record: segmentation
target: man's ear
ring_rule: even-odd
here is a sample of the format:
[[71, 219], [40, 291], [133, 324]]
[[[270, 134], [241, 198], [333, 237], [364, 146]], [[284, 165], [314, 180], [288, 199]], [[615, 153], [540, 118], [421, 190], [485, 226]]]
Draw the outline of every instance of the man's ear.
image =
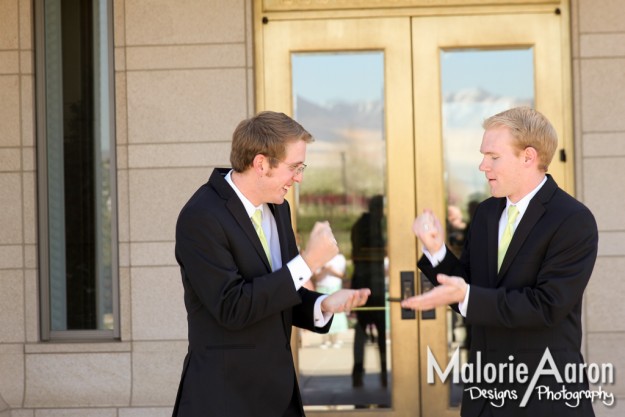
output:
[[269, 163], [266, 157], [266, 156], [261, 154], [257, 154], [254, 158], [252, 164], [252, 166], [254, 170], [257, 174], [258, 176], [262, 176], [264, 173], [266, 169], [265, 162]]
[[538, 163], [538, 154], [535, 148], [530, 146], [525, 148], [523, 152], [524, 156], [524, 160], [526, 164], [529, 164]]

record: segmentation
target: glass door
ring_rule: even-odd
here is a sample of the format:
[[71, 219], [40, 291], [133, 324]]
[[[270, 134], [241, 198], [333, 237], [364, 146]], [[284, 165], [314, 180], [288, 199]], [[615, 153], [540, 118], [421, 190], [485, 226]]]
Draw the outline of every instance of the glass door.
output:
[[[535, 107], [550, 119], [558, 131], [560, 144], [549, 171], [560, 186], [570, 192], [572, 181], [572, 162], [566, 163], [566, 158], [572, 158], [569, 119], [569, 107], [566, 103], [566, 67], [563, 63], [568, 61], [562, 49], [561, 33], [563, 15], [554, 13], [515, 14], [435, 17], [414, 17], [412, 24], [415, 113], [415, 145], [417, 205], [419, 212], [426, 208], [432, 208], [440, 219], [445, 219], [448, 248], [457, 253], [462, 250], [464, 235], [470, 224], [472, 212], [476, 205], [490, 195], [484, 174], [477, 169], [483, 156], [479, 153], [483, 130], [481, 126], [484, 119], [506, 109], [518, 106]], [[444, 371], [452, 358], [457, 355], [460, 365], [466, 360], [470, 343], [470, 329], [460, 315], [445, 307], [432, 312], [429, 320], [423, 320], [420, 327], [421, 340], [427, 341], [420, 346], [421, 375], [426, 376], [433, 361], [428, 361], [428, 351]], [[444, 383], [436, 376], [433, 383], [421, 379], [421, 398], [437, 398], [439, 401], [422, 401], [422, 416], [458, 416], [463, 390], [462, 384]]]
[[362, 13], [343, 19], [340, 11], [301, 14], [270, 15], [256, 30], [257, 109], [281, 110], [301, 122], [317, 139], [308, 148], [306, 177], [290, 198], [295, 224], [303, 244], [314, 220], [330, 220], [342, 254], [316, 276], [316, 289], [328, 292], [341, 287], [368, 286], [375, 292], [367, 307], [340, 318], [328, 337], [298, 331], [292, 340], [307, 415], [355, 417], [372, 411], [381, 416], [459, 416], [463, 385], [427, 379], [434, 358], [443, 371], [455, 353], [461, 362], [467, 357], [471, 331], [461, 317], [446, 307], [415, 314], [386, 299], [427, 290], [427, 280], [422, 279], [415, 267], [420, 250], [410, 228], [416, 213], [431, 207], [440, 219], [446, 219], [447, 244], [454, 251], [461, 250], [464, 233], [470, 225], [472, 207], [490, 194], [478, 169], [480, 158], [483, 119], [512, 106], [529, 105], [544, 113], [557, 128], [561, 143], [549, 170], [561, 187], [571, 193], [573, 181], [570, 76], [568, 49], [568, 9], [543, 6], [530, 12], [489, 13], [488, 6], [459, 17], [447, 7], [438, 11], [406, 8], [386, 9], [377, 17]]
[[372, 293], [368, 304], [349, 315], [336, 313], [329, 334], [321, 336], [310, 332], [300, 332], [299, 371], [303, 399], [309, 409], [388, 408], [392, 405], [389, 377], [393, 373], [390, 351], [390, 323], [388, 315], [388, 266], [385, 204], [386, 200], [386, 149], [384, 91], [384, 51], [348, 51], [344, 52], [305, 52], [292, 54], [293, 116], [313, 133], [317, 142], [309, 148], [306, 160], [310, 168], [306, 180], [297, 188], [297, 227], [303, 245], [315, 221], [326, 218], [331, 222], [341, 252], [314, 276], [310, 288], [323, 293], [331, 293], [343, 287], [370, 288]]
[[306, 177], [291, 197], [300, 241], [303, 246], [315, 220], [329, 220], [342, 252], [314, 277], [311, 284], [320, 292], [331, 292], [341, 287], [369, 287], [373, 292], [367, 305], [348, 315], [336, 315], [329, 336], [300, 331], [294, 341], [297, 353], [300, 388], [307, 413], [348, 416], [375, 409], [376, 415], [414, 416], [419, 407], [418, 323], [414, 314], [402, 314], [399, 304], [387, 302], [388, 297], [401, 297], [402, 280], [413, 288], [416, 271], [416, 244], [410, 225], [415, 215], [414, 160], [412, 117], [410, 18], [342, 20], [274, 21], [263, 26], [264, 95], [262, 107], [289, 113], [314, 135], [316, 141], [308, 147]]

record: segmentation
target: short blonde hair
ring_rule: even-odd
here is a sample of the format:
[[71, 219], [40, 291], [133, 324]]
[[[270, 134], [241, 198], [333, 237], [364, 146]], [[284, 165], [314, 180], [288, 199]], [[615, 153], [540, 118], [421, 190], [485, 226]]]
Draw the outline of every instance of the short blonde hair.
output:
[[252, 165], [255, 155], [262, 154], [269, 158], [271, 166], [276, 166], [278, 162], [285, 157], [287, 143], [303, 140], [308, 144], [314, 140], [311, 134], [307, 131], [297, 122], [285, 114], [271, 111], [264, 111], [248, 119], [241, 121], [234, 131], [232, 140], [230, 160], [233, 169], [237, 172], [242, 172]]
[[483, 123], [483, 128], [486, 130], [499, 127], [507, 127], [515, 141], [515, 145], [520, 152], [529, 147], [536, 149], [539, 161], [539, 168], [546, 172], [551, 162], [556, 150], [558, 143], [557, 133], [552, 125], [546, 117], [539, 112], [529, 107], [517, 107], [502, 112], [488, 118]]

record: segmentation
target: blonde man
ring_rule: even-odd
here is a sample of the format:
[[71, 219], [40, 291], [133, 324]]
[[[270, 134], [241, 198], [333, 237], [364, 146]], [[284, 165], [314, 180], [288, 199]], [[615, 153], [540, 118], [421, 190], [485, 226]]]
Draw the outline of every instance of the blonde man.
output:
[[[588, 389], [587, 380], [559, 383], [553, 376], [544, 376], [533, 385], [529, 379], [539, 367], [540, 361], [550, 354], [562, 375], [566, 364], [578, 366], [584, 362], [581, 352], [582, 330], [581, 314], [583, 294], [592, 272], [597, 254], [598, 233], [594, 217], [586, 207], [559, 188], [551, 176], [546, 173], [557, 146], [556, 132], [550, 122], [540, 113], [527, 107], [509, 109], [487, 119], [483, 125], [485, 130], [480, 150], [484, 157], [479, 168], [486, 175], [492, 196], [477, 207], [460, 259], [445, 248], [443, 231], [440, 223], [429, 210], [418, 216], [412, 228], [426, 249], [417, 265], [437, 287], [428, 293], [405, 300], [401, 306], [421, 310], [454, 303], [472, 329], [469, 363], [476, 366], [493, 363], [500, 374], [493, 383], [465, 381], [461, 415], [468, 417], [555, 416], [594, 416], [591, 401], [583, 397], [579, 404], [567, 405], [565, 401], [538, 395], [535, 388], [539, 385], [552, 392], [567, 391], [577, 393]], [[528, 369], [528, 381], [518, 374], [510, 375], [499, 365], [524, 363]], [[507, 396], [503, 401], [492, 396], [498, 392]]]

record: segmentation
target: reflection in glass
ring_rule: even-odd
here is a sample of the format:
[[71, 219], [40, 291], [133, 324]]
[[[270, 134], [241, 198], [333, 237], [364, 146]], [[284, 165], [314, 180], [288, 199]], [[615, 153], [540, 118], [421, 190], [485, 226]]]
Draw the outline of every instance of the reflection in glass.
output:
[[349, 316], [336, 315], [329, 336], [301, 331], [300, 336], [299, 363], [300, 385], [306, 410], [344, 409], [390, 407], [391, 370], [389, 340], [390, 333], [385, 294], [387, 290], [386, 224], [384, 214], [386, 171], [386, 149], [384, 129], [384, 56], [382, 52], [298, 53], [292, 55], [292, 67], [294, 116], [316, 139], [307, 151], [305, 179], [298, 188], [297, 215], [298, 234], [303, 248], [315, 221], [329, 220], [339, 245], [340, 254], [313, 277], [312, 283], [318, 291], [328, 293], [343, 287], [370, 287], [373, 294], [365, 307]]
[[[466, 231], [470, 225], [472, 214], [478, 203], [490, 196], [484, 174], [478, 170], [482, 157], [479, 151], [483, 133], [482, 122], [488, 117], [512, 107], [534, 105], [533, 47], [523, 49], [489, 50], [466, 49], [441, 51], [441, 70], [443, 127], [442, 125], [447, 212], [446, 230], [448, 247], [457, 255], [461, 252]], [[470, 331], [462, 316], [448, 309], [448, 350], [450, 357], [458, 347], [462, 363], [466, 362], [470, 339]], [[451, 384], [450, 406], [459, 406], [462, 394], [462, 386]]]
[[52, 331], [81, 330], [112, 330], [114, 325], [113, 314], [113, 224], [111, 150], [110, 78], [109, 37], [110, 18], [107, 1], [86, 2], [53, 0], [45, 2], [46, 145], [50, 290], [50, 327]]

